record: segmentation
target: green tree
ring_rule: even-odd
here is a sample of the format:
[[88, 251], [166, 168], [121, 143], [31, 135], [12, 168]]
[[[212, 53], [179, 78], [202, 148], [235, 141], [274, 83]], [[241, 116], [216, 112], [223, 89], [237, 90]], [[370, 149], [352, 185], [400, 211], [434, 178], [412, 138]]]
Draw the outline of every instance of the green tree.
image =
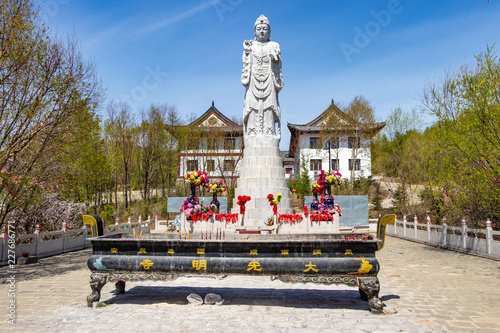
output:
[[309, 156], [303, 155], [301, 159], [300, 172], [298, 177], [293, 179], [289, 179], [288, 186], [291, 190], [295, 189], [299, 199], [303, 202], [305, 196], [311, 195], [312, 187], [311, 180], [309, 177], [309, 163], [310, 159]]
[[112, 102], [107, 106], [108, 118], [105, 123], [105, 131], [107, 138], [112, 150], [112, 162], [115, 166], [114, 170], [115, 172], [116, 187], [115, 194], [120, 184], [122, 188], [125, 205], [125, 209], [129, 207], [131, 191], [131, 178], [133, 171], [133, 155], [136, 145], [136, 138], [134, 129], [135, 125], [135, 120], [130, 108], [127, 104], [122, 103], [118, 105]]
[[4, 223], [11, 210], [28, 205], [35, 196], [54, 185], [50, 184], [61, 170], [59, 160], [68, 138], [78, 130], [75, 120], [88, 114], [93, 117], [92, 113], [97, 107], [103, 91], [93, 65], [83, 59], [74, 40], [61, 41], [49, 35], [46, 29], [37, 18], [37, 13], [32, 2], [28, 0], [0, 0], [0, 120], [0, 176], [1, 180], [0, 193], [0, 225]]
[[377, 194], [375, 195], [374, 195], [371, 202], [375, 211], [380, 212], [382, 209], [382, 201], [383, 201], [381, 196]]
[[500, 62], [493, 47], [488, 47], [486, 51], [478, 55], [474, 64], [463, 66], [457, 73], [446, 76], [443, 81], [426, 86], [422, 95], [422, 108], [437, 118], [434, 132], [435, 149], [442, 153], [441, 168], [435, 176], [440, 185], [446, 189], [448, 201], [444, 204], [457, 210], [458, 214], [468, 218], [477, 225], [484, 222], [489, 216], [494, 217], [494, 222], [499, 226], [500, 209]]

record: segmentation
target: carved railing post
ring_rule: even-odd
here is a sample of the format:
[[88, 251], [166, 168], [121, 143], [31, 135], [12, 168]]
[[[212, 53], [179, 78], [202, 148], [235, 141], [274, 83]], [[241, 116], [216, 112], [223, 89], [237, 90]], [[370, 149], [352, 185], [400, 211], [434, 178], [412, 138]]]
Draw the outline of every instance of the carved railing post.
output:
[[2, 249], [0, 257], [0, 261], [7, 261], [8, 259], [8, 240], [7, 236], [8, 234], [8, 230], [6, 225], [3, 225], [2, 228], [4, 230], [1, 236], [0, 235], [1, 241], [1, 249]]
[[462, 219], [461, 224], [461, 237], [462, 247], [465, 251], [467, 248], [467, 229], [466, 220], [464, 219]]
[[447, 244], [448, 225], [446, 218], [443, 218], [443, 227], [442, 231], [443, 235], [443, 246], [446, 246]]
[[414, 215], [414, 235], [415, 239], [418, 239], [418, 219], [417, 215]]
[[486, 222], [486, 231], [485, 235], [486, 239], [486, 252], [489, 254], [491, 254], [491, 244], [493, 240], [492, 235], [492, 231], [493, 231], [492, 227], [492, 223], [489, 217]]
[[40, 226], [38, 223], [35, 227], [34, 239], [35, 243], [35, 256], [38, 256], [39, 254], [40, 245], [41, 241], [40, 230]]
[[67, 222], [63, 222], [62, 225], [62, 229], [63, 233], [62, 235], [63, 243], [63, 247], [62, 252], [64, 253], [66, 252], [67, 242]]
[[406, 236], [407, 234], [407, 218], [405, 214], [403, 217], [403, 236]]
[[431, 220], [430, 216], [427, 216], [426, 221], [427, 219], [427, 240], [430, 241], [431, 239]]

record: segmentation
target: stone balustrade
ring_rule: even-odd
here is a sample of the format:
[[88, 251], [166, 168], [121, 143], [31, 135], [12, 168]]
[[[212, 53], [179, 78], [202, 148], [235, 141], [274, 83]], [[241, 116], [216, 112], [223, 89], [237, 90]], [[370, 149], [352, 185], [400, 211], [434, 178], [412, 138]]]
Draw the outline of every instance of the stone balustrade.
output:
[[[486, 223], [486, 229], [480, 229], [468, 228], [466, 220], [463, 219], [460, 227], [452, 227], [447, 225], [446, 219], [443, 219], [443, 224], [439, 225], [432, 224], [429, 217], [425, 223], [420, 223], [415, 215], [412, 222], [405, 215], [402, 220], [397, 220], [395, 224], [387, 226], [386, 234], [408, 239], [412, 239], [446, 248], [479, 254], [493, 257], [500, 258], [500, 241], [494, 239], [494, 236], [500, 237], [500, 231], [493, 231], [490, 219]], [[372, 219], [369, 221], [375, 223], [377, 220]]]
[[[84, 225], [81, 229], [67, 229], [67, 224], [63, 221], [61, 230], [49, 232], [40, 232], [38, 226], [33, 234], [17, 235], [12, 231], [8, 232], [5, 228], [0, 235], [0, 266], [8, 265], [8, 260], [13, 258], [8, 256], [14, 251], [16, 259], [22, 257], [23, 252], [29, 252], [29, 255], [41, 258], [82, 249], [90, 246], [90, 239], [92, 236], [91, 230]], [[138, 238], [141, 233], [150, 233], [150, 219], [143, 222], [141, 218], [136, 222], [132, 222], [130, 217], [127, 222], [121, 224], [118, 222], [104, 227], [104, 234], [131, 233], [135, 231]], [[15, 235], [15, 244], [14, 249], [9, 252], [9, 234]]]

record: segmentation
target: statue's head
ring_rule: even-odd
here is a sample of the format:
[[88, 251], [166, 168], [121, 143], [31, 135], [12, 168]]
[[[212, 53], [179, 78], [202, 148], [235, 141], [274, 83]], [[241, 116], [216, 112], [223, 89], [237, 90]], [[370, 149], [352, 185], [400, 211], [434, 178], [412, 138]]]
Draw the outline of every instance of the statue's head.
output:
[[269, 41], [270, 39], [270, 35], [271, 29], [269, 21], [264, 15], [260, 15], [260, 16], [256, 21], [254, 27], [255, 36], [255, 40], [260, 41]]

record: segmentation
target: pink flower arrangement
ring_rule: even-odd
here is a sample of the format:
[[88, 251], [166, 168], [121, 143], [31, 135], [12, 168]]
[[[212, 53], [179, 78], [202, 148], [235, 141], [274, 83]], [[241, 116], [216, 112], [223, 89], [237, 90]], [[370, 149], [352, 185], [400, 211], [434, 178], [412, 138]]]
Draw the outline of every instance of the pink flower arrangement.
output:
[[207, 187], [207, 192], [212, 192], [210, 191], [217, 193], [221, 193], [226, 191], [226, 186], [224, 185], [222, 180], [220, 180], [220, 181], [214, 184], [215, 183], [210, 183]]
[[194, 206], [186, 200], [185, 199], [183, 207], [184, 213], [187, 219], [188, 218], [192, 216], [190, 215], [196, 215], [205, 213], [212, 217], [213, 213], [213, 209], [207, 205], [202, 203]]
[[315, 184], [313, 184], [313, 188], [312, 189], [313, 193], [317, 194], [321, 194], [324, 192], [326, 183], [327, 184], [331, 185], [340, 186], [341, 184], [341, 176], [342, 176], [339, 172], [330, 170], [330, 171], [321, 170], [320, 173], [319, 177]]
[[190, 181], [190, 183], [195, 185], [196, 186], [207, 186], [209, 182], [209, 180], [206, 172], [203, 172], [199, 170], [197, 171], [193, 171], [192, 173], [188, 173], [184, 175], [185, 179]]
[[341, 184], [341, 177], [342, 175], [337, 171], [331, 171], [333, 170], [327, 171], [321, 170], [318, 181], [321, 180], [321, 184], [326, 183], [330, 183], [328, 184], [340, 186]]

